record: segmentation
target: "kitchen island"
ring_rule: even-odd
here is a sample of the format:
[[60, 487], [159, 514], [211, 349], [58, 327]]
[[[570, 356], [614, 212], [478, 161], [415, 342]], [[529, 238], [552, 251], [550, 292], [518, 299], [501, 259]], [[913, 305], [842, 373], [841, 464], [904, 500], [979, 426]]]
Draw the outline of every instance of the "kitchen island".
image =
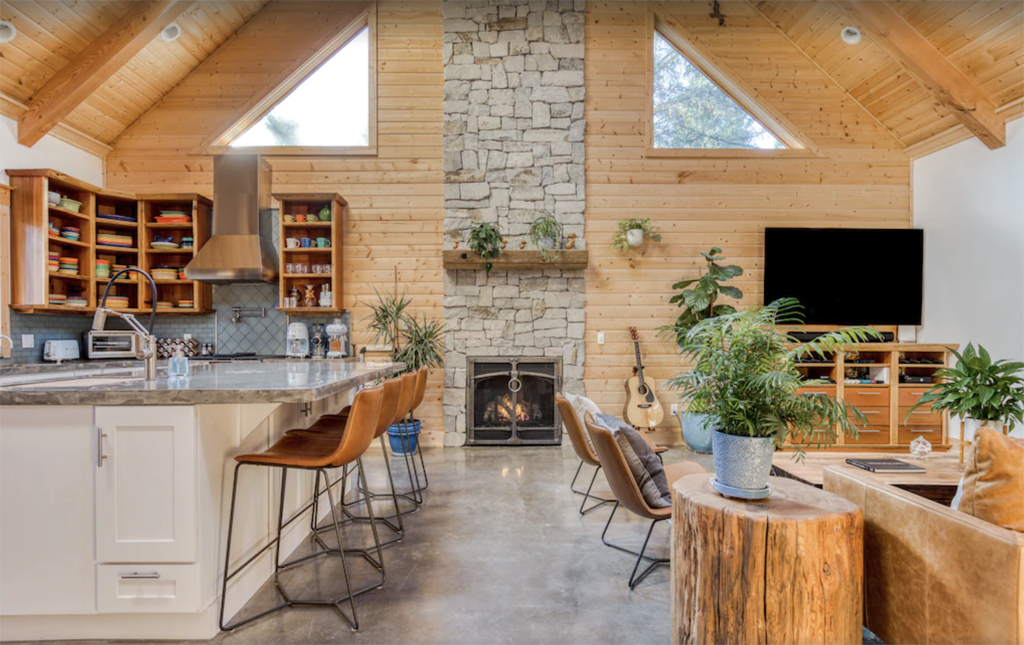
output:
[[[8, 372], [0, 389], [0, 630], [5, 639], [130, 638], [210, 639], [218, 632], [217, 618], [234, 456], [265, 449], [289, 429], [310, 427], [321, 415], [348, 405], [359, 386], [401, 371], [402, 364], [296, 360], [259, 362], [192, 363], [190, 377], [146, 382], [138, 368], [82, 369], [26, 374], [19, 384]], [[243, 469], [238, 489], [245, 492], [245, 521], [235, 523], [232, 570], [271, 540], [280, 479], [266, 469]], [[273, 573], [272, 549], [229, 582], [227, 616], [233, 615]], [[290, 516], [308, 504], [312, 495], [312, 475], [299, 472], [288, 484], [285, 514]], [[282, 554], [288, 554], [308, 536], [309, 521], [296, 520], [282, 536]], [[40, 508], [50, 520], [40, 526]]]

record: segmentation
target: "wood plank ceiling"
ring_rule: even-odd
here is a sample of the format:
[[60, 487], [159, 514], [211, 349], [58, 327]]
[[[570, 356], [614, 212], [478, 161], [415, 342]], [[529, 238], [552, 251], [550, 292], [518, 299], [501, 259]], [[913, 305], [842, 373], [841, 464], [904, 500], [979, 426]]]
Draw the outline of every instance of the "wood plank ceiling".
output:
[[[833, 2], [814, 2], [764, 0], [753, 2], [754, 7], [892, 133], [907, 148], [957, 126], [958, 120], [866, 34], [858, 45], [847, 45], [838, 37], [842, 28], [851, 23], [850, 18]], [[898, 13], [988, 96], [999, 107], [1019, 103], [1024, 93], [1024, 3], [1019, 1], [931, 0], [902, 0], [889, 3]]]
[[[842, 27], [853, 22], [843, 9], [832, 1], [772, 0], [722, 1], [728, 30], [730, 14], [741, 17], [753, 12], [772, 24], [894, 137], [904, 148], [929, 146], [935, 141], [950, 143], [970, 136], [955, 117], [866, 34], [858, 45], [846, 45], [839, 36]], [[184, 33], [174, 44], [155, 40], [66, 118], [64, 123], [107, 145], [114, 142], [270, 0], [197, 0], [178, 21]], [[1020, 115], [1024, 93], [1024, 2], [1016, 0], [884, 0], [989, 97], [1007, 118]], [[21, 105], [49, 78], [126, 12], [132, 0], [10, 0], [0, 3], [0, 18], [12, 22], [20, 32], [13, 43], [0, 45], [0, 93]], [[685, 10], [705, 14], [711, 2], [669, 3], [690, 6]]]
[[[103, 143], [110, 144], [229, 38], [266, 4], [268, 0], [205, 0], [193, 4], [175, 21], [183, 29], [180, 39], [169, 43], [156, 39], [126, 64], [108, 81], [65, 119], [64, 123]], [[11, 0], [0, 3], [0, 17], [15, 25], [19, 35], [11, 43], [0, 45], [0, 93], [23, 104], [50, 78], [128, 11], [132, 3], [127, 0]]]

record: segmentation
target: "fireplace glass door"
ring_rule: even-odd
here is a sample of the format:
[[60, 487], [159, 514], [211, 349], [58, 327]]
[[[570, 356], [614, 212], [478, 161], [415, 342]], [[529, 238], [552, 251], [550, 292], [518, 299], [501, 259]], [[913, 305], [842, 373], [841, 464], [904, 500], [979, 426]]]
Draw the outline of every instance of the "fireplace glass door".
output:
[[470, 358], [467, 377], [467, 440], [470, 445], [552, 445], [561, 443], [561, 422], [554, 401], [555, 392], [560, 388], [561, 365], [559, 359], [542, 359]]

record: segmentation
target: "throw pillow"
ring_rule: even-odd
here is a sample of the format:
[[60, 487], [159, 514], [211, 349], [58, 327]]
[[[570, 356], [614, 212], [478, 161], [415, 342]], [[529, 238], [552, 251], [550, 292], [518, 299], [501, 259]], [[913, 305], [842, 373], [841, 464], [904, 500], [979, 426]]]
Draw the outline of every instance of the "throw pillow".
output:
[[1011, 438], [991, 429], [979, 429], [965, 461], [965, 470], [963, 480], [963, 494], [956, 509], [960, 511], [1001, 527], [1019, 532], [1024, 532], [1024, 440]]
[[581, 395], [575, 395], [563, 392], [563, 396], [567, 399], [574, 410], [583, 430], [583, 434], [588, 445], [592, 453], [594, 453], [594, 449], [591, 437], [583, 426], [584, 420], [588, 411], [595, 419], [602, 413], [599, 407], [593, 401], [586, 397]]
[[646, 502], [653, 508], [671, 507], [670, 491], [663, 466], [649, 444], [636, 429], [613, 415], [601, 414], [595, 417], [598, 423], [611, 430], [624, 455], [634, 477]]

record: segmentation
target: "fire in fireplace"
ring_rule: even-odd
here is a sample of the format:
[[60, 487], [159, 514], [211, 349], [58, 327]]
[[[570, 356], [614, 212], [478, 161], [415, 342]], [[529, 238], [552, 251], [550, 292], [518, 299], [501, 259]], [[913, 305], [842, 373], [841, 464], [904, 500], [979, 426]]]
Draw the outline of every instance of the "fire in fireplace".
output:
[[561, 443], [561, 423], [554, 401], [554, 394], [561, 386], [561, 361], [556, 358], [527, 358], [468, 358], [467, 385], [467, 445], [556, 445]]

